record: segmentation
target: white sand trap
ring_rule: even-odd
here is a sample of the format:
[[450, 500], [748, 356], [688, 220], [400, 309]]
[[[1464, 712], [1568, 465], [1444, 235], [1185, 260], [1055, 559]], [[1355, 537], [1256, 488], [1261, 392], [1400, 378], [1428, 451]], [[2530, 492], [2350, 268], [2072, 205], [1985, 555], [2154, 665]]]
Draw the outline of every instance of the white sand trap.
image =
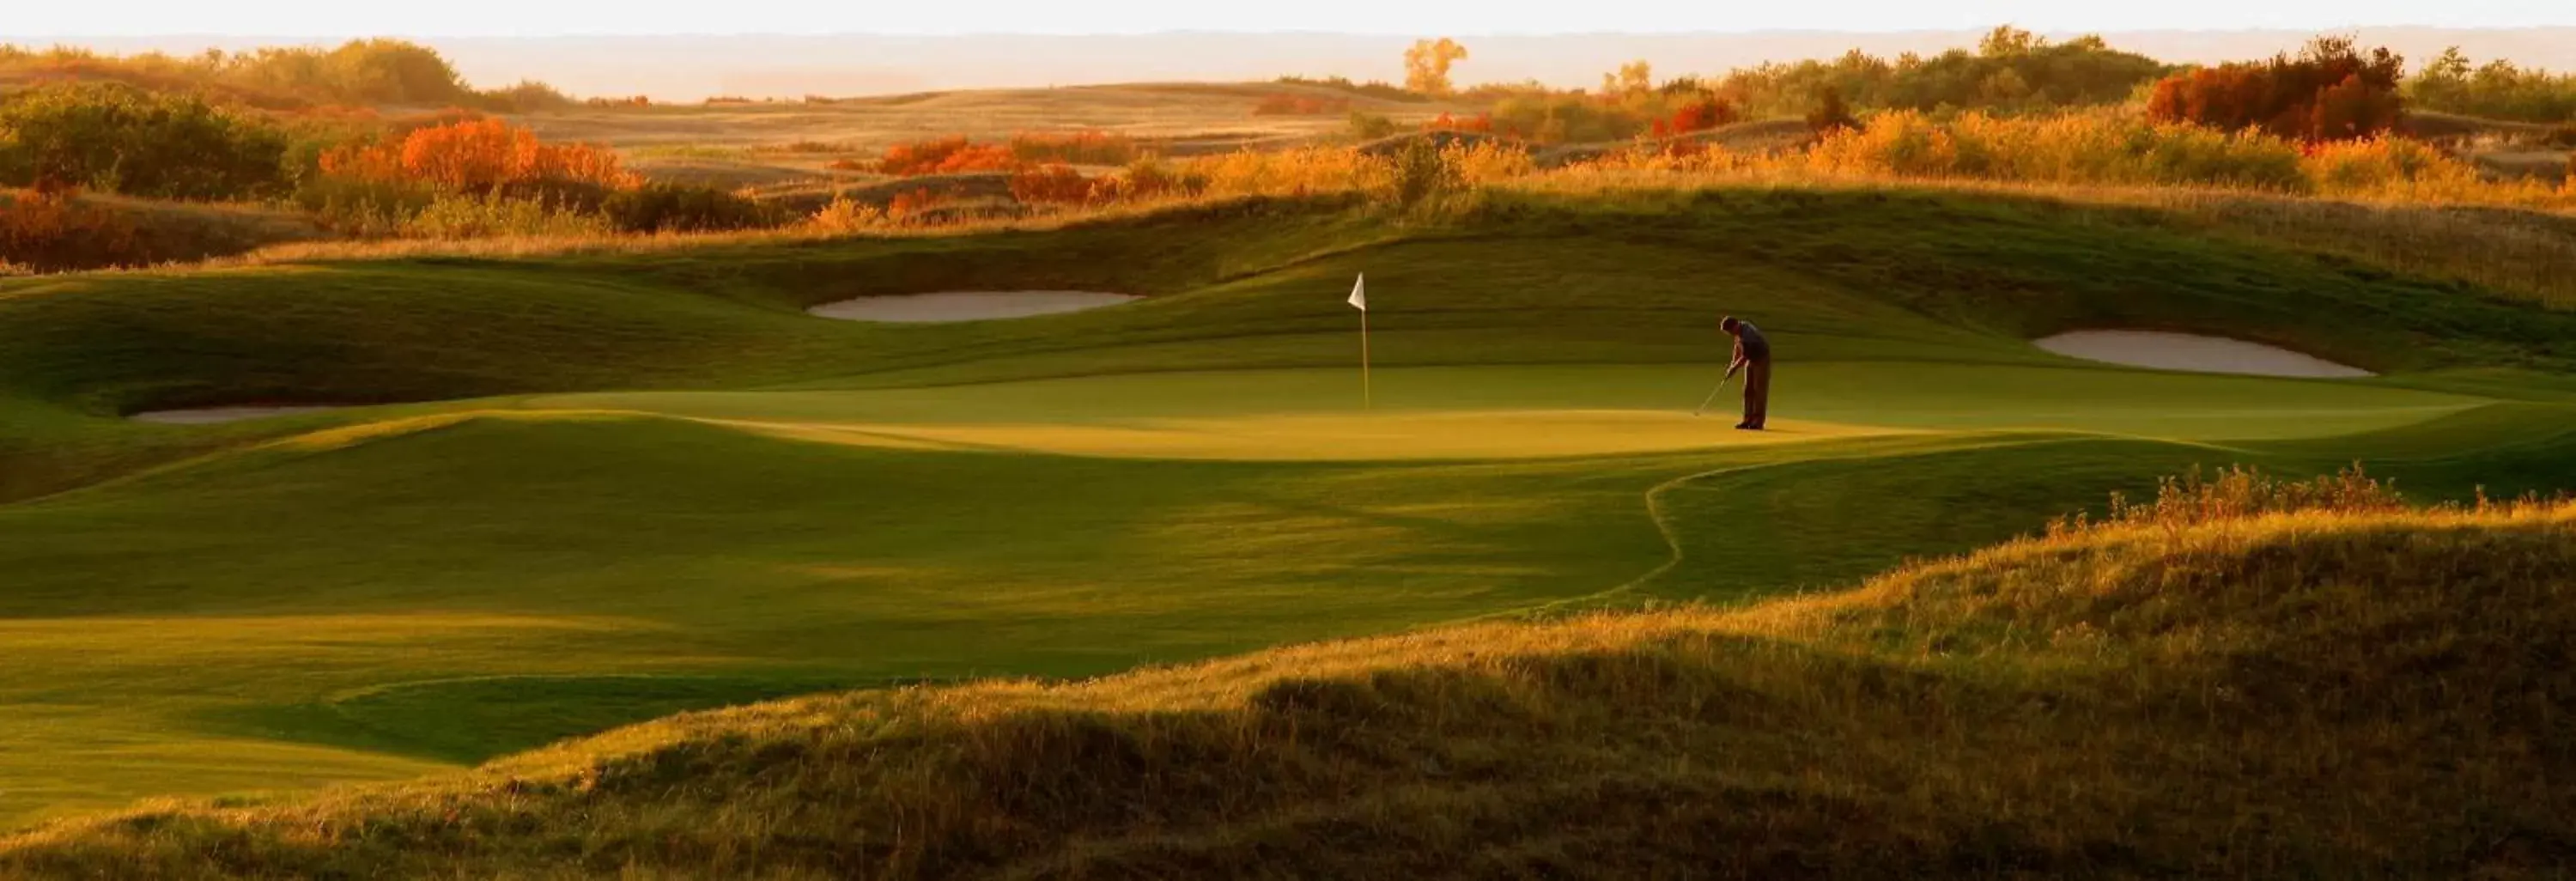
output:
[[959, 322], [1017, 318], [1082, 311], [1130, 302], [1142, 298], [1123, 294], [1067, 291], [1020, 291], [1016, 292], [953, 292], [865, 297], [810, 307], [809, 313], [821, 317], [844, 320], [907, 323]]
[[143, 422], [176, 425], [200, 425], [225, 423], [339, 409], [337, 406], [305, 405], [306, 406], [221, 407], [199, 408], [141, 412], [129, 415], [131, 420]]
[[2039, 348], [2068, 357], [2125, 365], [2177, 371], [2311, 378], [2356, 378], [2376, 375], [2368, 371], [2279, 347], [2236, 339], [2169, 332], [2118, 330], [2089, 330], [2064, 333], [2033, 341]]

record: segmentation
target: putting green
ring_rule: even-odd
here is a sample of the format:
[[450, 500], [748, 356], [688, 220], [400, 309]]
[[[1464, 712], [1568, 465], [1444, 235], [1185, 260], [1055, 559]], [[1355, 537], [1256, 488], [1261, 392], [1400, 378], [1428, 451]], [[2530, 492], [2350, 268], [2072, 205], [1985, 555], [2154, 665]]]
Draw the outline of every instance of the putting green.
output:
[[[1854, 579], [1907, 557], [1972, 548], [2196, 464], [2324, 471], [2361, 459], [2424, 495], [2576, 487], [2576, 395], [2548, 347], [2571, 319], [2411, 279], [2356, 279], [2331, 260], [2144, 229], [2068, 228], [2032, 205], [1752, 195], [1614, 220], [1551, 208], [1465, 232], [1277, 208], [976, 238], [750, 245], [668, 254], [370, 264], [0, 283], [0, 668], [45, 673], [0, 678], [0, 825], [164, 795], [210, 795], [404, 777], [674, 711], [828, 688], [971, 676], [1067, 676], [1493, 615], [1653, 600], [1731, 601]], [[2334, 382], [2148, 372], [2070, 362], [2029, 347], [2026, 327], [2119, 321], [2235, 324], [2339, 353], [2387, 349], [2389, 326], [2430, 328], [2380, 379]], [[1156, 294], [1121, 308], [1008, 322], [890, 327], [811, 319], [804, 305], [889, 290], [1011, 289], [1046, 284]], [[1781, 329], [1775, 432], [1733, 432], [1730, 394], [1704, 419], [1689, 415], [1716, 377], [1708, 318], [1722, 306]], [[145, 426], [118, 417], [141, 408], [288, 401], [287, 392], [338, 401], [454, 399], [207, 426]], [[1362, 410], [1346, 279], [1365, 267], [1380, 311], [1374, 409]]]

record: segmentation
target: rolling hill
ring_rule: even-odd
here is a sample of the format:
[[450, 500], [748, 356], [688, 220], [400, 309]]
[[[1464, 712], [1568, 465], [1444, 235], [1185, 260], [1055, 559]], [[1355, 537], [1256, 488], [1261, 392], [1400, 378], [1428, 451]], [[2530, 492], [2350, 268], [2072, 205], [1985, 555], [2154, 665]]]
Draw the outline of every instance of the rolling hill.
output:
[[[0, 280], [0, 665], [50, 673], [0, 684], [0, 823], [24, 825], [165, 796], [208, 798], [417, 777], [676, 712], [825, 691], [1000, 677], [1058, 680], [1477, 619], [1705, 601], [1704, 613], [1307, 648], [1405, 681], [1400, 646], [1483, 637], [1627, 646], [1617, 634], [1703, 629], [1684, 680], [1820, 676], [1793, 689], [1915, 688], [2011, 708], [2056, 693], [2057, 660], [1952, 681], [1810, 627], [1779, 648], [1746, 649], [1739, 627], [1769, 599], [2008, 539], [2066, 511], [2199, 464], [2321, 474], [2357, 461], [2432, 499], [2576, 487], [2576, 386], [2567, 364], [2576, 313], [2292, 247], [2014, 195], [1751, 187], [1640, 197], [1493, 193], [1439, 216], [1393, 215], [1338, 199], [1237, 202], [1038, 230], [941, 237], [730, 240], [510, 258], [425, 257]], [[975, 685], [825, 698], [673, 723], [495, 765], [520, 769], [592, 754], [652, 783], [605, 807], [705, 826], [706, 837], [665, 839], [654, 825], [572, 856], [527, 811], [590, 791], [548, 771], [224, 815], [193, 808], [33, 833], [0, 856], [8, 870], [318, 874], [380, 858], [450, 873], [697, 872], [712, 864], [821, 875], [898, 853], [817, 840], [752, 803], [710, 808], [757, 830], [687, 813], [743, 789], [726, 773], [775, 774], [781, 804], [863, 772], [816, 754], [874, 748], [878, 709], [1020, 694], [1054, 707], [1038, 764], [1123, 762], [1127, 741], [1072, 722], [1140, 708], [1211, 726], [1152, 741], [1196, 755], [1265, 741], [1192, 738], [1277, 724], [1221, 689], [1190, 698], [1187, 682], [1272, 663], [1258, 657], [1092, 685]], [[2044, 870], [2096, 844], [2146, 874], [2202, 828], [2114, 834], [2122, 820], [2235, 788], [2120, 794], [2143, 777], [2115, 777], [2062, 827], [1897, 825], [1884, 852]], [[2061, 358], [2027, 340], [2085, 326], [2182, 329], [2277, 343], [2379, 371], [2377, 379], [2330, 381], [2149, 372]], [[1148, 295], [1139, 303], [1046, 318], [923, 326], [824, 321], [804, 308], [867, 294], [1079, 288]], [[1757, 320], [1781, 345], [1780, 432], [1749, 438], [1687, 414], [1715, 377], [1718, 314]], [[1783, 831], [1882, 815], [1857, 782], [1822, 784], [1827, 801], [1688, 774], [1684, 790], [1726, 804], [1799, 803]], [[1826, 743], [1935, 721], [1913, 700], [1787, 718]], [[1387, 829], [1290, 811], [1187, 848], [1305, 847], [1305, 820], [1383, 843]], [[1098, 859], [1165, 859], [1100, 801], [1027, 827], [1098, 832]], [[349, 408], [208, 427], [137, 423], [137, 411], [241, 404], [349, 404]], [[2157, 718], [2123, 730], [2121, 745], [2181, 736], [2155, 766], [2209, 774], [2210, 722]], [[2307, 850], [2208, 855], [2223, 870], [2269, 854], [2329, 873], [2367, 852], [2316, 827]], [[1377, 409], [1361, 409], [1351, 276], [1370, 278]], [[2215, 680], [2176, 680], [2085, 706], [2126, 720]], [[265, 831], [326, 814], [324, 828], [387, 830], [365, 848]], [[1396, 813], [1448, 794], [1313, 780]], [[1010, 867], [919, 839], [900, 858], [1005, 874]], [[1494, 822], [1574, 809], [1543, 786], [1493, 807]], [[1020, 736], [945, 729], [905, 742], [940, 755]], [[788, 718], [845, 733], [764, 740], [718, 730]], [[431, 831], [445, 806], [534, 836]], [[2505, 827], [2492, 818], [2403, 840], [2450, 846]], [[1569, 739], [1567, 762], [1630, 762], [1642, 741], [1594, 752]], [[1683, 720], [1671, 735], [1714, 746], [1752, 735]], [[2018, 738], [2082, 738], [2063, 721], [2036, 717]], [[912, 780], [944, 786], [976, 766], [929, 763]], [[1136, 759], [1136, 794], [1175, 780]], [[1591, 655], [1533, 656], [1581, 677]], [[1570, 721], [1612, 711], [1567, 694]], [[2004, 761], [2002, 740], [1952, 767]], [[1279, 685], [1292, 717], [1306, 685]]]

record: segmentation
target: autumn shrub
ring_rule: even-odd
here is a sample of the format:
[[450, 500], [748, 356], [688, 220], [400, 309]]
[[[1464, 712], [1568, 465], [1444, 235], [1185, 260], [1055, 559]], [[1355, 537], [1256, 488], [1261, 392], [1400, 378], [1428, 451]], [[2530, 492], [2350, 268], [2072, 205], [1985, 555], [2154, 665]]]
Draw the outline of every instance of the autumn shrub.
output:
[[1730, 102], [1711, 96], [1693, 100], [1683, 104], [1668, 116], [1654, 121], [1650, 129], [1650, 135], [1660, 138], [1697, 132], [1732, 124], [1742, 119], [1741, 112]]
[[894, 145], [885, 151], [872, 170], [891, 175], [910, 176], [986, 171], [1008, 171], [1023, 163], [1007, 145], [975, 143], [963, 135]]
[[2474, 167], [2422, 142], [2390, 136], [2382, 136], [2364, 140], [2320, 144], [2309, 149], [2302, 163], [2305, 174], [2322, 194], [2351, 197], [2429, 201], [2473, 201], [2481, 191], [2501, 188], [2485, 180]]
[[1399, 130], [1398, 124], [1388, 117], [1354, 110], [1347, 115], [1347, 124], [1352, 137], [1362, 141], [1370, 141], [1382, 139], [1396, 134]]
[[598, 212], [618, 231], [636, 233], [675, 233], [726, 231], [779, 226], [786, 218], [771, 206], [722, 189], [655, 182], [609, 194], [600, 204]]
[[132, 222], [108, 209], [80, 202], [72, 192], [45, 193], [0, 194], [0, 265], [16, 266], [22, 271], [49, 272], [144, 264], [152, 262]]
[[1167, 198], [1198, 196], [1208, 191], [1210, 184], [1205, 174], [1189, 169], [1178, 169], [1158, 158], [1149, 157], [1136, 160], [1117, 173], [1091, 182], [1091, 199], [1101, 203], [1145, 201]]
[[437, 200], [440, 192], [422, 183], [398, 179], [374, 179], [320, 175], [297, 187], [295, 201], [319, 226], [336, 234], [356, 238], [376, 238], [400, 235], [405, 222]]
[[807, 218], [803, 225], [807, 230], [827, 234], [850, 234], [884, 227], [889, 221], [886, 210], [882, 207], [865, 204], [841, 194], [836, 194], [834, 198]]
[[1391, 181], [1392, 167], [1388, 160], [1372, 157], [1350, 148], [1312, 147], [1272, 152], [1245, 151], [1192, 159], [1177, 167], [1182, 177], [1202, 181], [1201, 193], [1219, 197], [1254, 195], [1291, 196], [1325, 192], [1381, 189]]
[[1490, 112], [1470, 117], [1457, 117], [1445, 111], [1435, 118], [1425, 123], [1421, 128], [1425, 131], [1435, 131], [1486, 133], [1495, 132], [1496, 125], [1494, 117]]
[[0, 100], [0, 184], [23, 186], [70, 186], [146, 197], [194, 200], [244, 199], [271, 195], [285, 190], [287, 136], [280, 128], [262, 119], [217, 108], [196, 96], [152, 93], [117, 82], [44, 85]]
[[1828, 135], [1800, 160], [1811, 169], [1830, 173], [2079, 184], [2224, 186], [2299, 193], [2309, 189], [2297, 144], [2258, 133], [2228, 133], [2191, 125], [2150, 123], [2113, 114], [2081, 114], [2044, 118], [1996, 117], [1974, 112], [1944, 121], [1912, 110], [1877, 114], [1857, 128], [1842, 129]]
[[478, 119], [416, 129], [396, 139], [326, 151], [318, 162], [323, 175], [369, 181], [419, 183], [448, 193], [485, 194], [509, 188], [584, 186], [610, 191], [632, 188], [641, 180], [625, 170], [615, 151], [581, 144], [546, 144], [527, 130], [496, 119]]
[[1103, 131], [1077, 131], [1073, 132], [1023, 132], [1015, 134], [1009, 141], [1009, 152], [1020, 163], [1058, 163], [1082, 165], [1123, 165], [1142, 155], [1139, 146], [1130, 137]]
[[397, 231], [402, 237], [430, 239], [467, 239], [512, 236], [547, 237], [597, 237], [617, 233], [616, 225], [599, 214], [534, 199], [512, 198], [496, 193], [480, 195], [450, 193], [437, 196], [430, 204], [401, 221]]
[[1537, 172], [1537, 163], [1529, 151], [1513, 144], [1493, 141], [1452, 143], [1441, 148], [1443, 162], [1456, 170], [1459, 183], [1471, 186], [1482, 185], [1527, 176]]
[[1418, 139], [1408, 143], [1392, 157], [1392, 176], [1384, 197], [1399, 207], [1413, 207], [1427, 200], [1465, 187], [1467, 182], [1457, 157], [1426, 139]]

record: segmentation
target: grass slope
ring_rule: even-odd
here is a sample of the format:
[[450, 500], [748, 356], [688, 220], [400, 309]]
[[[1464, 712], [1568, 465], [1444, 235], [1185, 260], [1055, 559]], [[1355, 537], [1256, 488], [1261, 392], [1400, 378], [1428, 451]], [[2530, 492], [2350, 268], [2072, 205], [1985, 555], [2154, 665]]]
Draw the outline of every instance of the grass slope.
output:
[[2200, 506], [1909, 568], [1850, 592], [1725, 610], [1592, 617], [1554, 625], [1496, 625], [1310, 646], [1073, 684], [998, 683], [842, 694], [675, 718], [501, 761], [467, 776], [263, 806], [153, 808], [0, 840], [0, 869], [41, 877], [268, 878], [330, 876], [1130, 877], [1245, 873], [1290, 877], [1845, 877], [2079, 874], [2096, 877], [2548, 876], [2576, 852], [2561, 819], [2576, 806], [2563, 715], [2576, 695], [2565, 633], [2576, 621], [2576, 508], [2538, 506], [2430, 513], [2378, 509], [2362, 497], [2328, 509], [2269, 513]]
[[[2247, 462], [2312, 473], [2360, 459], [2436, 496], [2576, 486], [2562, 345], [2576, 317], [2293, 250], [2186, 235], [2151, 224], [2071, 223], [2049, 203], [1970, 195], [1779, 191], [1607, 200], [1498, 195], [1438, 218], [1398, 220], [1335, 201], [1241, 203], [1042, 232], [917, 239], [775, 242], [528, 259], [364, 262], [0, 280], [0, 664], [58, 675], [0, 684], [0, 824], [170, 794], [203, 795], [410, 776], [670, 712], [820, 689], [987, 675], [1065, 677], [1500, 614], [1677, 599], [1732, 601], [1848, 581], [1913, 556], [1953, 552], [2033, 528], [2067, 507], [2196, 464]], [[2030, 349], [2022, 335], [2087, 324], [2147, 324], [2275, 339], [2396, 372], [2380, 381], [2337, 383], [2145, 373], [2070, 362]], [[1099, 288], [1155, 295], [1132, 306], [1024, 321], [897, 327], [819, 321], [801, 307], [846, 296], [962, 288]], [[1750, 439], [1680, 412], [1707, 390], [1716, 313], [1760, 320], [1781, 341], [1783, 432]], [[149, 407], [270, 402], [409, 403], [210, 428], [139, 425], [116, 416]], [[1356, 411], [1352, 318], [1339, 295], [1357, 271], [1372, 276], [1379, 411]]]

